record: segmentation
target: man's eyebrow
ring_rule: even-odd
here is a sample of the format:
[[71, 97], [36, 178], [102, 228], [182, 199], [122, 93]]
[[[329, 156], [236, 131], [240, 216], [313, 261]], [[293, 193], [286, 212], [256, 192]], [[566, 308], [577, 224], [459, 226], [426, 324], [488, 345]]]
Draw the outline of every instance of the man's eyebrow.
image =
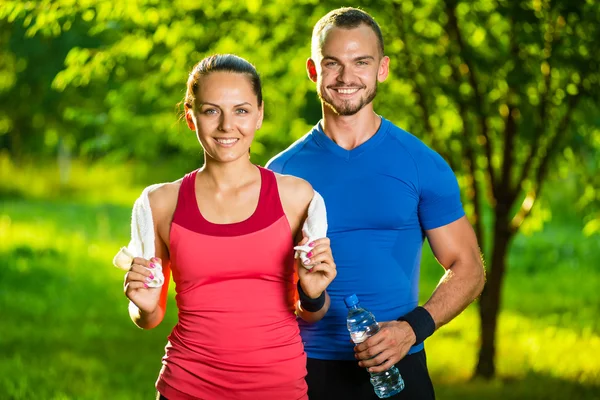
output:
[[[354, 61], [369, 60], [373, 60], [374, 62], [375, 58], [373, 56], [367, 55], [362, 56], [356, 57], [352, 60]], [[325, 56], [324, 55], [323, 60], [329, 60], [340, 61], [339, 59], [333, 56]]]
[[369, 56], [367, 55], [365, 56], [361, 56], [354, 58], [353, 62], [354, 61], [369, 60], [373, 60], [374, 62], [375, 58], [373, 56]]

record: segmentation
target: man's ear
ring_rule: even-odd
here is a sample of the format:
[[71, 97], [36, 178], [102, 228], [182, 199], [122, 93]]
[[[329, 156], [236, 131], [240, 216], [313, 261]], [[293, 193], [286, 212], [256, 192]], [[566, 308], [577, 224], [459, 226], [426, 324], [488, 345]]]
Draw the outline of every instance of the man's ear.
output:
[[316, 65], [313, 59], [308, 57], [306, 65], [307, 73], [308, 75], [310, 80], [316, 83], [317, 81], [317, 72]]
[[389, 74], [389, 66], [390, 60], [388, 56], [384, 56], [380, 62], [380, 63], [377, 76], [377, 81], [382, 82], [386, 80]]
[[196, 129], [195, 127], [195, 123], [193, 117], [193, 113], [191, 105], [189, 103], [185, 103], [184, 106], [185, 118], [189, 129], [195, 131]]

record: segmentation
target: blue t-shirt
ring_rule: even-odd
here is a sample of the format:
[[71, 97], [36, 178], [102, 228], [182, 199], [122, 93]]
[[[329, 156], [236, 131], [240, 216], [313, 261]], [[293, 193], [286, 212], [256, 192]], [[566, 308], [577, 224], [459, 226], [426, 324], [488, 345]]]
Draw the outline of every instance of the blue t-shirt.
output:
[[[363, 306], [371, 311], [379, 322], [395, 320], [417, 306], [422, 245], [425, 237], [424, 231], [451, 223], [464, 215], [458, 185], [454, 174], [444, 159], [414, 136], [383, 118], [380, 128], [369, 140], [352, 150], [347, 150], [339, 146], [324, 134], [320, 122], [308, 133], [270, 161], [266, 166], [275, 172], [297, 176], [306, 180], [324, 197], [328, 215], [328, 233], [338, 274], [327, 290], [331, 298], [331, 308], [321, 321], [311, 324], [298, 319], [307, 357], [332, 360], [354, 360], [353, 345], [346, 327], [347, 311], [343, 299], [354, 292]], [[412, 354], [424, 348], [421, 344], [410, 349]]]

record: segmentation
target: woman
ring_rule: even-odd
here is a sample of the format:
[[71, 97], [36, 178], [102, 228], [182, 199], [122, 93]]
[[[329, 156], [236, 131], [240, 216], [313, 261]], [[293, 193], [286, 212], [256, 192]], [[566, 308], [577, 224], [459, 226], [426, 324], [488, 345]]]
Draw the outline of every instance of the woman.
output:
[[[171, 333], [156, 386], [162, 399], [306, 399], [305, 357], [295, 314], [308, 321], [317, 321], [327, 312], [330, 300], [325, 290], [336, 274], [328, 239], [323, 237], [308, 244], [301, 231], [309, 205], [316, 194], [308, 183], [296, 177], [279, 175], [250, 163], [248, 152], [256, 130], [260, 128], [264, 113], [260, 79], [254, 67], [246, 61], [233, 55], [215, 55], [202, 60], [190, 73], [184, 105], [187, 124], [195, 132], [204, 150], [204, 165], [176, 182], [165, 184], [151, 191], [148, 196], [154, 224], [155, 259], [135, 258], [125, 280], [125, 294], [131, 300], [130, 317], [139, 327], [147, 329], [157, 326], [164, 317], [170, 271], [175, 282], [179, 321]], [[298, 286], [294, 285], [293, 245], [297, 242], [311, 246], [307, 268], [298, 268]], [[156, 263], [162, 264], [166, 281], [161, 288], [149, 287]], [[297, 286], [301, 301], [293, 304]]]

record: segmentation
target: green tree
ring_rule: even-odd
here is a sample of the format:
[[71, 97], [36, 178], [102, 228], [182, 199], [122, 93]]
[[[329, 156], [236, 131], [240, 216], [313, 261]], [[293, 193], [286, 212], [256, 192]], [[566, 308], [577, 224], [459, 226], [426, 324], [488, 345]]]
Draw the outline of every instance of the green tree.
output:
[[[201, 2], [136, 0], [126, 2], [47, 0], [38, 2], [7, 1], [0, 7], [0, 19], [13, 41], [8, 52], [12, 57], [43, 69], [45, 74], [34, 86], [45, 90], [61, 100], [59, 105], [53, 101], [51, 110], [41, 109], [40, 113], [54, 115], [61, 123], [61, 133], [71, 135], [74, 153], [86, 156], [109, 156], [118, 159], [181, 155], [197, 161], [199, 152], [197, 140], [178, 119], [176, 105], [183, 97], [188, 73], [193, 65], [208, 54], [232, 52], [247, 58], [256, 64], [265, 82], [264, 93], [267, 100], [267, 120], [257, 135], [252, 151], [255, 162], [264, 163], [277, 150], [289, 144], [290, 136], [298, 137], [310, 126], [300, 114], [315, 120], [317, 113], [305, 107], [305, 98], [311, 87], [309, 80], [297, 80], [303, 74], [311, 28], [304, 17], [313, 11], [314, 5], [290, 2], [288, 9], [279, 2], [263, 3], [259, 1], [205, 1]], [[23, 137], [42, 139], [49, 134], [44, 126], [28, 126], [19, 130], [13, 122], [7, 132], [13, 154], [19, 155], [23, 147], [15, 144]], [[22, 49], [33, 46], [43, 47], [40, 58], [51, 60], [54, 68], [23, 53]], [[14, 91], [26, 85], [31, 76], [28, 70], [15, 74], [13, 67]], [[69, 45], [66, 53], [54, 52], [48, 45]], [[11, 94], [7, 93], [5, 110], [9, 107]], [[25, 110], [12, 116], [19, 115], [28, 116]], [[44, 148], [53, 148], [53, 142]]]
[[[446, 158], [458, 175], [467, 214], [473, 224], [487, 260], [488, 282], [480, 300], [481, 346], [476, 374], [485, 377], [494, 376], [495, 336], [507, 255], [513, 238], [527, 221], [535, 221], [538, 200], [549, 174], [577, 174], [584, 190], [578, 205], [588, 213], [586, 232], [591, 235], [600, 231], [598, 178], [600, 138], [598, 113], [600, 57], [600, 6], [591, 0], [575, 2], [564, 0], [481, 0], [471, 1], [443, 0], [361, 1], [357, 2], [380, 21], [386, 37], [386, 52], [392, 59], [392, 77], [379, 88], [376, 109], [427, 142]], [[263, 77], [267, 119], [252, 148], [253, 159], [260, 164], [307, 131], [320, 118], [320, 107], [312, 82], [305, 78], [305, 60], [309, 56], [311, 26], [329, 10], [346, 4], [341, 2], [234, 0], [183, 1], [137, 0], [114, 2], [98, 0], [41, 0], [37, 2], [5, 1], [0, 5], [0, 143], [14, 154], [55, 154], [63, 147], [82, 157], [142, 158], [150, 163], [157, 156], [181, 156], [198, 165], [199, 149], [196, 139], [178, 119], [176, 105], [183, 97], [188, 70], [205, 55], [216, 52], [233, 52], [254, 61]]]
[[[593, 2], [547, 1], [479, 1], [471, 2], [422, 0], [418, 1], [389, 2], [388, 12], [381, 16], [392, 40], [390, 52], [396, 61], [393, 71], [398, 78], [397, 86], [410, 88], [410, 94], [398, 103], [388, 102], [382, 105], [390, 114], [399, 109], [412, 111], [404, 119], [413, 132], [424, 138], [446, 158], [459, 175], [467, 210], [487, 259], [487, 284], [480, 299], [481, 343], [476, 375], [490, 378], [495, 374], [495, 338], [503, 280], [507, 266], [506, 258], [512, 240], [532, 211], [550, 171], [554, 169], [576, 168], [582, 172], [594, 164], [597, 172], [598, 119], [588, 117], [598, 113], [600, 44], [597, 40], [600, 18], [600, 7]], [[492, 215], [488, 231], [482, 221], [489, 207]]]

